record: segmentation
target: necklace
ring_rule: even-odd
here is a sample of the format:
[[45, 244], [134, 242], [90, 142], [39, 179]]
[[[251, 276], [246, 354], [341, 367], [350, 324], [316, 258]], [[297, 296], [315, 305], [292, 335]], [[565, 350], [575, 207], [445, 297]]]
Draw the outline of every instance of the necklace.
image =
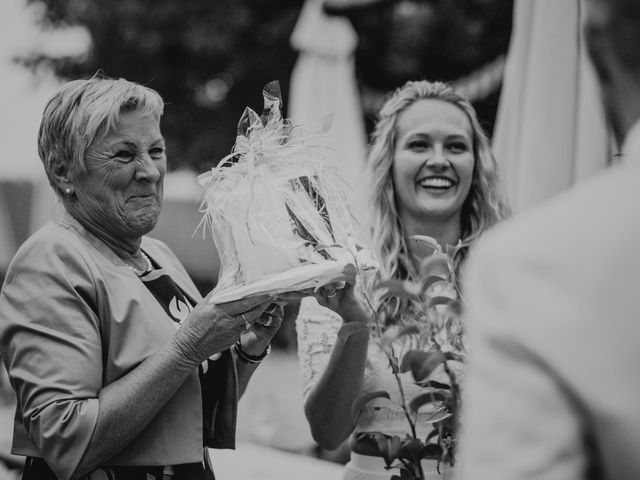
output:
[[135, 274], [139, 277], [144, 275], [154, 269], [153, 268], [151, 261], [144, 251], [140, 249], [140, 252], [145, 262], [145, 269], [141, 270], [133, 266], [129, 265], [129, 266]]

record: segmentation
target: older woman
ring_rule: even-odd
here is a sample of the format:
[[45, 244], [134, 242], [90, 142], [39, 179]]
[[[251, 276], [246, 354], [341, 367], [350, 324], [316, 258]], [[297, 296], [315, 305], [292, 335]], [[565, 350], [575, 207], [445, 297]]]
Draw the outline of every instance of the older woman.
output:
[[[473, 108], [467, 100], [446, 84], [438, 82], [409, 82], [395, 92], [382, 108], [373, 137], [368, 160], [373, 224], [373, 249], [377, 257], [382, 278], [415, 278], [421, 252], [413, 251], [407, 239], [415, 234], [434, 237], [442, 245], [472, 242], [509, 212], [501, 195], [497, 179], [496, 164]], [[351, 435], [351, 459], [345, 472], [345, 479], [388, 480], [393, 473], [386, 470], [376, 443], [353, 433], [376, 431], [403, 437], [410, 432], [403, 411], [368, 407], [355, 424], [351, 416], [352, 403], [363, 393], [386, 389], [397, 404], [401, 403], [400, 393], [385, 356], [374, 342], [369, 342], [371, 312], [362, 307], [352, 285], [340, 290], [322, 289], [316, 297], [320, 304], [331, 309], [319, 307], [313, 300], [304, 299], [297, 321], [299, 351], [305, 384], [305, 410], [314, 438], [322, 447], [336, 448]], [[421, 393], [408, 376], [402, 387], [409, 398]], [[410, 304], [400, 302], [395, 314], [385, 321], [393, 325]], [[425, 466], [429, 478], [440, 478], [435, 462]], [[420, 429], [418, 433], [423, 439], [428, 431]]]
[[164, 244], [145, 235], [153, 229], [160, 213], [166, 164], [165, 145], [159, 126], [164, 104], [157, 92], [129, 81], [95, 77], [66, 83], [46, 106], [39, 133], [39, 153], [51, 185], [67, 211], [60, 220], [45, 225], [21, 246], [8, 270], [0, 298], [0, 351], [18, 399], [12, 453], [27, 456], [23, 479], [114, 478], [118, 480], [140, 478], [213, 479], [205, 447], [234, 448], [237, 396], [263, 357], [282, 317], [264, 312], [274, 299], [263, 296], [217, 306], [202, 299], [180, 262]]

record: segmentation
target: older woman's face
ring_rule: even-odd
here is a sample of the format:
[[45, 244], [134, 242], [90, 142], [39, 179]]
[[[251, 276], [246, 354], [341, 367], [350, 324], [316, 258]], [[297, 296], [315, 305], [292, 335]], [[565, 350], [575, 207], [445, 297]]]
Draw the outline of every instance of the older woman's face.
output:
[[456, 106], [448, 102], [432, 99], [425, 99], [417, 101], [400, 114], [397, 120], [395, 152], [392, 168], [396, 201], [401, 218], [417, 221], [426, 221], [459, 219], [463, 204], [469, 193], [472, 182], [474, 166], [474, 156], [471, 124], [465, 113]]
[[122, 114], [114, 129], [96, 140], [87, 150], [86, 161], [86, 172], [79, 175], [74, 184], [77, 200], [75, 207], [75, 213], [101, 231], [118, 239], [137, 239], [152, 230], [156, 223], [161, 210], [163, 191], [163, 181], [166, 169], [165, 143], [160, 131], [159, 119], [150, 114], [136, 111]]

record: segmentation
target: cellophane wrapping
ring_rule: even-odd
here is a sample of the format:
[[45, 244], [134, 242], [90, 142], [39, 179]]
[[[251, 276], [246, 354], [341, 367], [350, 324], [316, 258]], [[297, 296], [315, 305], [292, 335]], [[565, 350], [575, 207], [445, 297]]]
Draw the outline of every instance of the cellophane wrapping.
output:
[[220, 303], [262, 293], [278, 293], [316, 288], [324, 284], [349, 278], [355, 275], [352, 243], [354, 223], [344, 195], [342, 182], [326, 161], [328, 154], [326, 136], [332, 121], [329, 117], [313, 126], [295, 126], [281, 116], [282, 103], [278, 82], [272, 82], [263, 89], [264, 109], [262, 116], [246, 107], [238, 125], [238, 134], [232, 152], [210, 171], [199, 176], [198, 181], [205, 188], [201, 208], [205, 225], [210, 229], [221, 260], [219, 278], [210, 301]]

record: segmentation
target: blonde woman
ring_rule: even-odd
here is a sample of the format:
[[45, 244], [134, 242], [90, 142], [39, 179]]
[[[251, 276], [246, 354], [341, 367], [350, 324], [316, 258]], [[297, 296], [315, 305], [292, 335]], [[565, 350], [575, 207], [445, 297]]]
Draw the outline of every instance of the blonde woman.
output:
[[[380, 111], [369, 153], [368, 164], [372, 211], [372, 248], [377, 258], [382, 278], [413, 278], [421, 254], [412, 250], [407, 239], [414, 235], [425, 235], [435, 238], [442, 246], [463, 243], [471, 244], [485, 231], [508, 214], [509, 209], [500, 192], [496, 163], [473, 108], [467, 100], [449, 85], [441, 82], [411, 81], [395, 91]], [[403, 411], [388, 402], [383, 405], [367, 404], [355, 423], [351, 416], [352, 403], [366, 391], [387, 390], [395, 400], [401, 395], [386, 358], [369, 336], [372, 313], [367, 309], [351, 284], [342, 289], [324, 289], [316, 295], [317, 303], [311, 298], [304, 299], [296, 322], [301, 366], [304, 379], [304, 408], [312, 433], [319, 445], [334, 450], [350, 437], [351, 459], [345, 470], [344, 479], [388, 480], [394, 472], [386, 470], [376, 443], [356, 433], [376, 431], [403, 437], [409, 431]], [[394, 324], [410, 306], [397, 300], [385, 322]], [[427, 478], [447, 478], [447, 471], [439, 475], [434, 462], [423, 462]], [[420, 391], [407, 377], [402, 386], [409, 398]], [[424, 439], [428, 426], [425, 422], [417, 434]], [[459, 265], [467, 254], [463, 250], [457, 260]]]

